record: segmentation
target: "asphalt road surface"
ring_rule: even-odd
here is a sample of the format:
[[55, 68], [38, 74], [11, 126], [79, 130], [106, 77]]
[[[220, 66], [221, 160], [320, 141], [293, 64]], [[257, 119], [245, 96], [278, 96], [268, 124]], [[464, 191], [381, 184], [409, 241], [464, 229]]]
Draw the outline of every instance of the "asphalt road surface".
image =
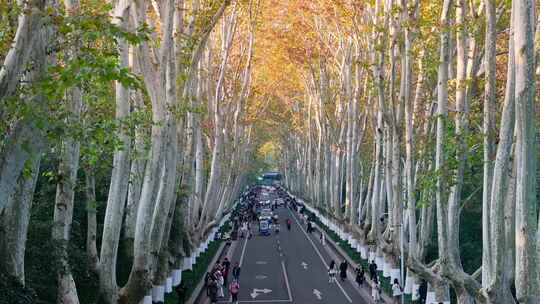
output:
[[[337, 257], [319, 242], [318, 234], [310, 235], [306, 232], [306, 228], [289, 209], [282, 207], [275, 211], [279, 216], [280, 228], [280, 234], [273, 233], [269, 236], [262, 236], [258, 234], [256, 227], [253, 227], [254, 235], [250, 240], [240, 239], [232, 255], [232, 263], [239, 261], [241, 265], [239, 303], [296, 303], [300, 304], [317, 303], [347, 304], [352, 303], [367, 304], [365, 292], [362, 296], [349, 273], [348, 280], [330, 284], [328, 280], [327, 267], [331, 260]], [[285, 220], [291, 217], [293, 225], [290, 231], [286, 229]], [[230, 303], [230, 299], [226, 296], [227, 300], [218, 303]], [[342, 261], [335, 260], [337, 265]]]

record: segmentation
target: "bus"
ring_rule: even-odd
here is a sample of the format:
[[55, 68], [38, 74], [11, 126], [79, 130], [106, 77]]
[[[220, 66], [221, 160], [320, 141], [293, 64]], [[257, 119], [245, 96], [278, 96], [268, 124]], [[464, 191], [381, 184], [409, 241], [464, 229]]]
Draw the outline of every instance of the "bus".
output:
[[263, 184], [268, 185], [277, 186], [281, 185], [282, 175], [278, 172], [267, 172], [263, 174], [262, 177]]

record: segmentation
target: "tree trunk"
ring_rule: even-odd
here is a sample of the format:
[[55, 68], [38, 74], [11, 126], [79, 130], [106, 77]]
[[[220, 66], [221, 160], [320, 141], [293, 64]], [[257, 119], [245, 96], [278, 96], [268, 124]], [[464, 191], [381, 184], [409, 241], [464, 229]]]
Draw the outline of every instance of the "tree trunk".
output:
[[88, 271], [93, 273], [98, 274], [99, 261], [97, 247], [96, 243], [97, 231], [97, 204], [95, 190], [95, 178], [93, 170], [90, 168], [85, 168], [85, 173], [86, 185], [85, 189], [86, 197], [87, 225], [86, 248], [87, 257], [88, 265]]
[[512, 7], [514, 15], [514, 47], [516, 81], [515, 86], [516, 110], [516, 136], [515, 159], [517, 169], [516, 176], [516, 273], [515, 281], [517, 301], [524, 304], [540, 302], [538, 295], [536, 237], [537, 222], [536, 199], [536, 124], [535, 97], [536, 93], [535, 76], [534, 29], [534, 1], [528, 0], [515, 0]]
[[17, 187], [9, 199], [9, 203], [6, 207], [0, 214], [0, 254], [3, 258], [0, 261], [0, 269], [18, 280], [24, 287], [25, 283], [25, 267], [24, 260], [27, 236], [28, 227], [30, 220], [30, 213], [34, 191], [39, 173], [40, 155], [35, 155], [31, 160], [29, 171], [29, 177], [24, 174], [19, 177], [17, 181]]
[[[130, 168], [130, 162], [129, 157], [131, 149], [131, 140], [128, 134], [120, 128], [117, 135], [122, 143], [122, 148], [114, 152], [113, 165], [103, 228], [103, 233], [101, 246], [99, 272], [100, 282], [100, 290], [103, 300], [107, 303], [118, 303], [118, 289], [116, 277], [116, 269], [119, 243], [128, 187]], [[130, 115], [129, 90], [117, 81], [116, 86], [116, 119], [121, 121]], [[121, 66], [125, 67], [129, 67], [128, 49], [129, 47], [125, 41], [119, 41]], [[127, 11], [122, 11], [120, 16], [117, 17], [122, 20], [127, 19]], [[128, 27], [125, 20], [119, 25], [122, 27]], [[120, 1], [119, 5], [123, 5]]]

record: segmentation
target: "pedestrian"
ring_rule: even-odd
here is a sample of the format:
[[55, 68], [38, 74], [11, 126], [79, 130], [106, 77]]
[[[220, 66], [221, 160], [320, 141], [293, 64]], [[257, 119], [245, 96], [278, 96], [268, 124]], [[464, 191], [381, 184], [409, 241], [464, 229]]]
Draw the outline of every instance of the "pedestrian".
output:
[[348, 263], [347, 264], [346, 260], [342, 260], [344, 261], [340, 264], [340, 277], [343, 282], [347, 277], [347, 273]]
[[236, 262], [232, 270], [232, 273], [234, 280], [239, 281], [239, 278], [241, 269], [238, 262]]
[[329, 279], [329, 283], [333, 283], [336, 282], [336, 277], [335, 277], [337, 272], [335, 264], [336, 263], [332, 260], [329, 266], [328, 271]]
[[217, 272], [216, 270], [216, 279], [218, 291], [217, 296], [220, 298], [224, 297], [224, 289], [223, 291], [224, 279], [222, 273], [219, 269]]
[[230, 262], [228, 257], [225, 257], [223, 260], [223, 262], [221, 262], [221, 266], [226, 269], [227, 269], [228, 271], [231, 266], [231, 262]]
[[372, 260], [371, 264], [369, 265], [370, 279], [372, 281], [376, 279], [377, 271], [377, 263], [376, 265], [375, 260]]
[[227, 268], [223, 267], [222, 271], [221, 269], [222, 278], [222, 282], [223, 280], [222, 286], [226, 287], [228, 283], [228, 280], [227, 280], [229, 272]]
[[251, 239], [252, 237], [252, 226], [250, 225], [248, 225], [248, 230], [247, 232], [248, 236], [247, 234], [248, 239]]
[[209, 296], [211, 303], [217, 303], [218, 287], [218, 285], [216, 281], [212, 279], [212, 280], [209, 281], [209, 288], [208, 286], [209, 292]]
[[365, 279], [365, 277], [364, 279], [365, 273], [363, 268], [364, 267], [360, 265], [356, 270], [356, 278], [355, 280], [359, 286], [362, 286]]
[[204, 285], [206, 289], [206, 293], [208, 297], [210, 294], [210, 282], [212, 278], [212, 274], [210, 272], [206, 272], [206, 274], [204, 280]]
[[395, 278], [392, 285], [392, 293], [393, 299], [395, 304], [399, 304], [402, 292], [402, 287], [401, 287], [397, 278]]
[[427, 281], [423, 280], [422, 280], [418, 290], [420, 301], [420, 303], [426, 303], [427, 293], [428, 286], [427, 285]]
[[229, 276], [231, 266], [231, 262], [230, 262], [228, 257], [225, 257], [221, 263], [221, 265], [223, 268], [223, 279], [225, 282], [226, 285], [228, 283], [227, 279]]
[[372, 297], [374, 302], [376, 303], [380, 303], [381, 297], [381, 288], [378, 280], [376, 276], [372, 284]]
[[307, 223], [307, 232], [310, 233], [312, 232], [312, 225], [311, 221], [308, 220]]
[[238, 302], [238, 295], [240, 287], [240, 286], [237, 280], [233, 280], [229, 286], [229, 290], [231, 295], [231, 303], [237, 304]]
[[326, 240], [326, 238], [324, 233], [321, 229], [320, 240], [322, 245], [325, 246]]

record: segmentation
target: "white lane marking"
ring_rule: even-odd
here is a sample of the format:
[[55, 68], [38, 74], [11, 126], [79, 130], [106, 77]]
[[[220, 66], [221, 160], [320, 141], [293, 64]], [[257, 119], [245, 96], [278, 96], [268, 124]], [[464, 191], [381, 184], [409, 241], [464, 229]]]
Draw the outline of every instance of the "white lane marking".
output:
[[259, 280], [262, 280], [268, 278], [266, 275], [256, 275], [255, 278]]
[[[325, 268], [328, 268], [328, 266], [322, 255], [307, 233], [303, 228], [298, 221], [298, 219], [294, 215], [290, 209], [289, 211], [297, 224], [311, 244], [320, 258]], [[352, 304], [352, 300], [338, 281], [336, 281], [337, 284], [340, 289], [346, 298]]]
[[309, 268], [308, 267], [308, 264], [303, 261], [301, 264], [301, 266], [305, 269]]
[[245, 238], [244, 243], [240, 259], [239, 264], [240, 267], [242, 267], [245, 253], [247, 244], [247, 238], [246, 240]]
[[254, 288], [250, 295], [254, 299], [261, 293], [267, 294], [268, 293], [272, 292], [272, 290], [267, 288], [261, 289]]
[[318, 291], [320, 290], [314, 289], [313, 288], [313, 293], [317, 298], [318, 300], [322, 300], [322, 292]]
[[256, 264], [259, 265], [264, 265], [268, 263], [265, 261], [256, 261]]
[[281, 264], [284, 276], [287, 289], [289, 299], [292, 303], [292, 295], [289, 282], [287, 273], [285, 265], [283, 261], [281, 261]]

